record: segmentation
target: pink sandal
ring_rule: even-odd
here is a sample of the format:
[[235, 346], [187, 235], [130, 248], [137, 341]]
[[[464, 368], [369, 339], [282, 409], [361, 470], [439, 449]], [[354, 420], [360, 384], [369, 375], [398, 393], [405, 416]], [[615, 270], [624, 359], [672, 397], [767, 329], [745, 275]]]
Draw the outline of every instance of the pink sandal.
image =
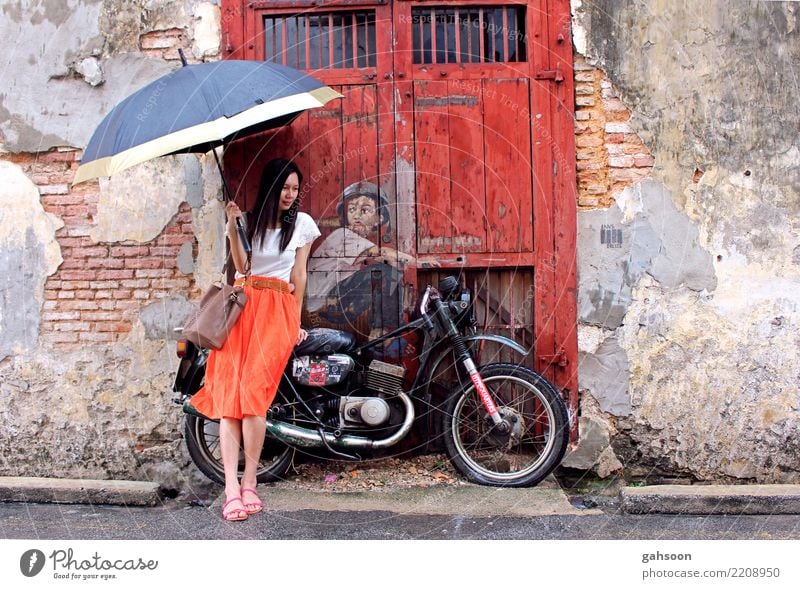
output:
[[[225, 521], [243, 521], [248, 519], [248, 511], [244, 508], [244, 504], [240, 496], [231, 499], [224, 503], [222, 507], [222, 516]], [[237, 509], [232, 509], [226, 513], [225, 508], [234, 501], [238, 501], [243, 504], [243, 508]], [[234, 516], [236, 514], [244, 514], [242, 515]]]
[[[245, 503], [243, 501], [244, 510], [248, 515], [252, 515], [258, 513], [264, 509], [264, 503], [260, 499], [255, 489], [249, 488], [241, 488], [242, 497], [246, 491], [258, 497], [256, 501]], [[252, 506], [249, 509], [248, 506]]]

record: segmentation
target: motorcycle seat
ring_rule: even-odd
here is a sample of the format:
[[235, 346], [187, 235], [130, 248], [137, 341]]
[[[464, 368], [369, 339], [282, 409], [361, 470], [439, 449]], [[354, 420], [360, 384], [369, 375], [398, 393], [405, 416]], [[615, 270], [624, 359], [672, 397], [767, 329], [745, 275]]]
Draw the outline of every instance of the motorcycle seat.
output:
[[322, 328], [307, 329], [308, 337], [294, 348], [293, 354], [298, 357], [308, 355], [324, 355], [343, 352], [345, 353], [353, 351], [356, 347], [356, 339], [352, 334], [334, 329]]

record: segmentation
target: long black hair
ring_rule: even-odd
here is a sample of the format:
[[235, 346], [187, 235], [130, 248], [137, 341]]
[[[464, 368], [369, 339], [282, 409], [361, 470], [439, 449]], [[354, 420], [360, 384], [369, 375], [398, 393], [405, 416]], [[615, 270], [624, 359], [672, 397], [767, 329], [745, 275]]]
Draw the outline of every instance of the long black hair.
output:
[[262, 172], [257, 198], [257, 202], [252, 214], [254, 221], [248, 224], [247, 235], [251, 244], [262, 246], [267, 229], [272, 228], [280, 220], [280, 252], [284, 251], [293, 235], [300, 201], [299, 195], [288, 210], [281, 213], [279, 204], [281, 192], [289, 176], [293, 173], [297, 174], [299, 185], [302, 185], [303, 176], [297, 165], [291, 161], [283, 159], [274, 159], [266, 164]]

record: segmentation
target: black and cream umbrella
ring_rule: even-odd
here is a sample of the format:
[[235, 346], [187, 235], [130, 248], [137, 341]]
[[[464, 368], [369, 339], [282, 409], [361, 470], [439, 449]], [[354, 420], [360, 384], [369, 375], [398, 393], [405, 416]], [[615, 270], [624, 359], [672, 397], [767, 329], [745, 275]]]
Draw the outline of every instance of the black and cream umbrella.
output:
[[303, 111], [324, 105], [329, 101], [343, 96], [315, 79], [292, 68], [269, 62], [230, 60], [184, 66], [156, 80], [133, 94], [114, 107], [96, 129], [85, 150], [74, 180], [75, 184], [102, 176], [109, 176], [135, 165], [163, 155], [186, 153], [204, 153], [235, 139], [288, 124]]

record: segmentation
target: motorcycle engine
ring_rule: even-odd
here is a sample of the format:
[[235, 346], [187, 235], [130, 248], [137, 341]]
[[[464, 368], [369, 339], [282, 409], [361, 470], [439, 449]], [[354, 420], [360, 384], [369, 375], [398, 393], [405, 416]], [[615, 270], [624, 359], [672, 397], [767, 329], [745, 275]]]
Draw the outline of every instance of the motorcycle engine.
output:
[[[310, 404], [315, 414], [331, 427], [370, 427], [383, 425], [389, 423], [393, 417], [391, 399], [401, 392], [405, 372], [405, 368], [373, 359], [367, 369], [350, 381], [354, 386], [349, 388], [351, 394], [339, 396], [329, 391], [324, 391], [314, 400]], [[302, 385], [321, 388], [345, 383], [354, 367], [355, 363], [350, 356], [343, 354], [332, 354], [323, 356], [304, 356], [294, 359], [291, 373], [294, 380]]]

